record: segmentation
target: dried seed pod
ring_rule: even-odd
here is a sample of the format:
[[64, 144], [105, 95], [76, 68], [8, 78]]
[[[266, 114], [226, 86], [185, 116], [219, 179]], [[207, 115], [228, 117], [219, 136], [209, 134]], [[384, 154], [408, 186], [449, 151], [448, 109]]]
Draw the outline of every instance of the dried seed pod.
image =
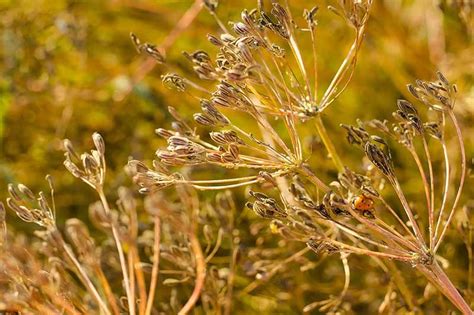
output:
[[392, 177], [394, 174], [392, 166], [392, 162], [390, 156], [384, 152], [375, 145], [367, 141], [364, 148], [366, 154], [369, 159], [384, 175]]
[[217, 123], [213, 118], [208, 115], [200, 113], [196, 113], [192, 115], [194, 119], [198, 124], [205, 126], [215, 126]]
[[424, 126], [424, 130], [426, 130], [429, 135], [438, 140], [442, 140], [443, 136], [443, 134], [438, 123], [432, 122], [428, 122], [423, 125]]
[[218, 0], [204, 0], [204, 5], [207, 9], [208, 10], [212, 13], [214, 13], [216, 10], [218, 6], [219, 2]]
[[85, 176], [85, 173], [77, 167], [77, 165], [73, 163], [70, 159], [66, 159], [63, 163], [66, 168], [73, 176], [77, 178], [81, 178]]
[[7, 187], [8, 187], [8, 192], [11, 197], [12, 198], [16, 201], [22, 201], [22, 199], [19, 195], [18, 191], [17, 190], [13, 184], [9, 183]]
[[341, 128], [342, 126], [347, 132], [347, 141], [351, 144], [360, 145], [364, 145], [369, 139], [369, 134], [363, 129], [364, 128], [347, 125], [341, 124]]
[[275, 187], [279, 186], [278, 185], [275, 179], [272, 174], [269, 173], [264, 171], [260, 171], [258, 176], [261, 178], [262, 178], [267, 182], [271, 184]]
[[314, 29], [316, 27], [317, 23], [315, 19], [316, 14], [320, 7], [316, 6], [307, 11], [305, 8], [303, 15], [308, 24], [308, 26], [310, 29]]
[[175, 132], [162, 128], [157, 128], [159, 129], [155, 129], [155, 133], [160, 136], [166, 139], [167, 139], [172, 136], [176, 135]]
[[307, 246], [317, 254], [322, 253], [332, 254], [340, 251], [340, 248], [335, 245], [328, 242], [322, 239], [314, 238], [312, 238], [306, 242]]
[[186, 84], [184, 79], [180, 76], [174, 73], [169, 73], [162, 76], [162, 81], [165, 86], [170, 89], [175, 88], [177, 91], [182, 92], [186, 90]]
[[101, 157], [104, 156], [105, 152], [105, 143], [103, 138], [99, 133], [95, 132], [92, 137], [94, 144], [97, 149], [97, 150]]
[[224, 45], [222, 41], [217, 37], [211, 34], [209, 34], [208, 33], [207, 38], [211, 44], [216, 45], [214, 46], [222, 47]]
[[239, 150], [238, 146], [237, 146], [234, 144], [230, 144], [229, 147], [229, 152], [232, 156], [235, 159], [233, 160], [237, 160], [239, 155]]
[[64, 139], [63, 141], [63, 145], [65, 150], [69, 155], [77, 160], [80, 160], [79, 156], [75, 151], [71, 141], [68, 139]]
[[211, 119], [215, 120], [217, 124], [223, 125], [227, 125], [229, 124], [229, 120], [217, 110], [217, 109], [210, 101], [206, 100], [202, 99], [204, 100], [201, 100], [201, 107], [204, 113], [208, 115]]

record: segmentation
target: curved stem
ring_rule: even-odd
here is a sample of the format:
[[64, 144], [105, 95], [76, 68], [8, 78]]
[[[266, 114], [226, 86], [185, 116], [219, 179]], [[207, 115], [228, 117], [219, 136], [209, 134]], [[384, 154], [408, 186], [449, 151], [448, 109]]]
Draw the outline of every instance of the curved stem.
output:
[[178, 315], [184, 315], [189, 313], [196, 303], [201, 293], [206, 275], [206, 264], [205, 260], [199, 241], [194, 232], [189, 233], [191, 247], [193, 251], [196, 261], [196, 280], [194, 289], [191, 296], [183, 307], [179, 312]]
[[423, 143], [423, 145], [428, 164], [429, 175], [430, 189], [430, 199], [431, 197], [430, 203], [430, 207], [428, 207], [429, 227], [429, 239], [430, 249], [432, 250], [435, 244], [433, 243], [435, 242], [434, 237], [434, 224], [435, 226], [434, 219], [434, 179], [432, 163], [431, 157], [428, 146], [427, 142], [424, 136], [422, 137]]
[[[124, 254], [122, 246], [118, 232], [114, 224], [112, 222], [111, 228], [115, 244], [118, 252], [120, 264], [121, 266], [124, 284], [126, 292], [130, 315], [135, 315], [135, 302], [132, 298], [132, 295], [130, 291], [130, 283], [128, 274], [127, 269], [127, 265]], [[96, 189], [100, 198], [102, 204], [106, 213], [109, 214], [111, 213], [109, 205], [102, 188], [100, 187]]]
[[452, 120], [455, 127], [460, 148], [461, 154], [461, 175], [460, 182], [456, 196], [450, 213], [447, 220], [441, 233], [434, 249], [434, 252], [436, 252], [440, 245], [444, 237], [448, 227], [452, 219], [461, 196], [465, 180], [466, 170], [466, 155], [464, 146], [464, 142], [461, 130], [456, 118], [452, 110], [449, 110], [449, 115]]
[[150, 286], [148, 294], [148, 299], [146, 305], [146, 309], [145, 314], [147, 315], [151, 314], [158, 278], [159, 270], [160, 247], [161, 237], [160, 217], [157, 214], [154, 218], [154, 235], [153, 258], [153, 264], [151, 278]]
[[62, 246], [67, 255], [77, 269], [81, 277], [85, 283], [87, 287], [100, 307], [104, 313], [109, 315], [111, 314], [109, 310], [100, 296], [97, 290], [85, 271], [82, 267], [80, 263], [76, 258], [74, 254], [67, 244], [61, 238]]

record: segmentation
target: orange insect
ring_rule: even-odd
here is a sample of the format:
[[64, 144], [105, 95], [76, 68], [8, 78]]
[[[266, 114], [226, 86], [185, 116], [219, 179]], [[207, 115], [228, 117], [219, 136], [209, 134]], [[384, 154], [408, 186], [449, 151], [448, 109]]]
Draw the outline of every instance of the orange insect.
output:
[[373, 199], [364, 195], [360, 195], [353, 198], [352, 203], [353, 208], [361, 213], [364, 217], [374, 218], [374, 203]]

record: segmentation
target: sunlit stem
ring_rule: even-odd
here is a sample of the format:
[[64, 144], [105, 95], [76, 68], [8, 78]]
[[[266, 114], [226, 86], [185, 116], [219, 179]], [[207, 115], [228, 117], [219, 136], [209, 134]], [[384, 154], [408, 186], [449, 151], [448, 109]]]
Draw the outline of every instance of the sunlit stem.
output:
[[[119, 235], [117, 230], [114, 224], [112, 222], [111, 228], [115, 244], [118, 252], [120, 264], [121, 266], [123, 278], [129, 309], [130, 314], [135, 314], [135, 301], [132, 300], [132, 295], [130, 291], [130, 282], [127, 270], [127, 265]], [[102, 187], [97, 187], [97, 191], [106, 214], [110, 215], [111, 211], [107, 200], [103, 191]]]
[[109, 315], [111, 314], [109, 310], [100, 296], [97, 290], [85, 271], [80, 263], [76, 258], [73, 252], [65, 242], [64, 242], [61, 237], [62, 245], [63, 249], [78, 271], [86, 285], [101, 309], [105, 314]]
[[205, 186], [192, 184], [192, 188], [193, 187], [200, 190], [218, 190], [227, 189], [245, 186], [257, 183], [262, 180], [260, 179], [255, 179], [255, 180], [239, 183], [226, 185], [216, 186]]
[[379, 196], [381, 197], [378, 198], [389, 211], [397, 220], [400, 224], [405, 230], [408, 234], [411, 237], [415, 238], [414, 234], [413, 233], [408, 227], [405, 223], [395, 211], [386, 201], [383, 197]]
[[313, 101], [317, 103], [318, 97], [318, 65], [317, 50], [317, 46], [315, 32], [315, 28], [311, 26], [309, 26], [310, 30], [312, 45], [313, 60], [314, 74], [314, 91], [313, 95], [314, 95]]
[[416, 220], [411, 209], [405, 196], [398, 181], [394, 176], [393, 178], [389, 178], [389, 179], [397, 194], [407, 215], [413, 230], [418, 241], [420, 246], [425, 250], [426, 250], [426, 244], [424, 240], [423, 236]]
[[423, 142], [423, 145], [425, 152], [427, 160], [429, 173], [430, 182], [431, 200], [431, 206], [428, 210], [429, 218], [429, 224], [430, 244], [430, 249], [433, 249], [434, 245], [434, 225], [435, 227], [434, 218], [434, 176], [433, 172], [432, 161], [427, 142], [424, 136], [422, 138]]
[[[442, 136], [441, 143], [443, 152], [445, 168], [444, 184], [442, 200], [441, 206], [436, 225], [434, 237], [436, 241], [438, 235], [440, 224], [441, 224], [444, 213], [446, 206], [449, 188], [450, 176], [450, 165], [447, 147], [445, 140], [444, 135]], [[445, 115], [444, 112], [442, 116], [443, 118], [443, 128], [445, 124]]]
[[344, 171], [344, 166], [335, 148], [333, 143], [328, 135], [323, 123], [320, 115], [319, 114], [314, 118], [316, 128], [319, 135], [331, 158], [337, 169], [339, 173], [343, 173]]
[[448, 110], [449, 115], [452, 121], [455, 128], [460, 148], [461, 154], [461, 176], [460, 181], [454, 202], [447, 220], [440, 235], [435, 247], [434, 252], [436, 252], [440, 245], [444, 237], [448, 227], [452, 219], [461, 196], [462, 190], [464, 186], [466, 171], [466, 155], [464, 146], [464, 142], [461, 130], [458, 122], [452, 110]]
[[327, 242], [337, 246], [338, 247], [349, 252], [356, 254], [363, 255], [367, 255], [375, 257], [381, 257], [399, 260], [408, 262], [413, 260], [413, 256], [411, 255], [399, 255], [390, 253], [382, 252], [378, 252], [348, 245], [344, 243], [331, 239], [325, 239]]
[[186, 303], [183, 307], [178, 313], [178, 315], [184, 315], [189, 313], [192, 309], [196, 303], [199, 297], [204, 286], [204, 282], [206, 275], [206, 264], [204, 256], [200, 245], [199, 240], [194, 232], [190, 232], [189, 235], [191, 248], [194, 254], [196, 262], [196, 277], [194, 289], [190, 297]]
[[298, 65], [306, 84], [306, 88], [308, 95], [309, 100], [313, 99], [312, 96], [311, 89], [308, 77], [305, 68], [304, 62], [297, 44], [295, 39], [293, 35], [290, 35], [289, 42], [290, 42], [290, 46], [294, 55]]
[[159, 272], [160, 247], [161, 241], [161, 228], [160, 224], [161, 224], [159, 216], [155, 214], [154, 219], [154, 234], [153, 257], [153, 263], [151, 276], [150, 285], [148, 293], [148, 299], [146, 305], [145, 315], [150, 315], [152, 310], [156, 288], [158, 280]]
[[[416, 163], [422, 180], [425, 193], [428, 213], [429, 219], [429, 224], [430, 246], [430, 250], [434, 246], [433, 241], [433, 228], [434, 224], [433, 213], [434, 210], [432, 206], [432, 200], [430, 196], [430, 191], [431, 191], [425, 171], [421, 162], [419, 156], [414, 148], [410, 147], [408, 149]], [[430, 182], [431, 180], [432, 174], [431, 161], [429, 162], [430, 172]], [[425, 143], [427, 141], [422, 141]]]

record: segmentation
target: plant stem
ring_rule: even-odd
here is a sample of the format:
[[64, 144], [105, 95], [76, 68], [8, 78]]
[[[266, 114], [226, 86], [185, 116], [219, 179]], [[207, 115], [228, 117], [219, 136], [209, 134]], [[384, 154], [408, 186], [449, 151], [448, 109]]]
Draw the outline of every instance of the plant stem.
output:
[[344, 170], [344, 166], [328, 134], [324, 126], [321, 118], [319, 114], [315, 118], [315, 125], [318, 133], [331, 158], [335, 165], [338, 171], [338, 172], [342, 173]]
[[[464, 146], [464, 142], [461, 130], [458, 122], [452, 110], [449, 110], [449, 115], [451, 119], [456, 130], [458, 140], [460, 148], [461, 154], [461, 176], [460, 181], [454, 202], [447, 220], [441, 233], [437, 241], [434, 251], [436, 253], [444, 237], [448, 227], [452, 219], [461, 196], [464, 185], [466, 174], [466, 154]], [[442, 220], [441, 216], [439, 220]]]
[[157, 281], [158, 281], [159, 268], [160, 248], [161, 229], [160, 224], [160, 219], [157, 214], [154, 218], [154, 236], [153, 259], [153, 264], [149, 291], [145, 314], [147, 315], [151, 314], [155, 293]]
[[432, 264], [427, 266], [425, 265], [420, 265], [416, 267], [447, 297], [463, 314], [468, 314], [472, 315], [474, 313], [469, 306], [443, 270], [436, 261]]
[[[131, 297], [130, 287], [130, 283], [127, 270], [127, 266], [122, 246], [118, 232], [113, 223], [112, 222], [111, 227], [113, 236], [117, 249], [119, 255], [119, 259], [122, 271], [124, 284], [126, 292], [130, 315], [135, 315], [135, 303]], [[103, 206], [106, 213], [109, 214], [111, 213], [110, 208], [102, 188], [98, 187], [97, 191]]]
[[204, 256], [198, 239], [194, 231], [191, 231], [189, 235], [191, 246], [195, 256], [196, 264], [196, 277], [195, 286], [191, 296], [183, 307], [179, 312], [178, 315], [184, 315], [189, 313], [194, 306], [198, 299], [201, 293], [206, 275], [206, 265]]
[[86, 286], [92, 294], [94, 298], [97, 302], [104, 313], [109, 315], [111, 314], [109, 310], [100, 296], [97, 290], [85, 271], [82, 267], [80, 263], [76, 258], [74, 254], [67, 244], [64, 241], [61, 236], [61, 238], [62, 246], [67, 255], [77, 269], [79, 273], [86, 285]]

